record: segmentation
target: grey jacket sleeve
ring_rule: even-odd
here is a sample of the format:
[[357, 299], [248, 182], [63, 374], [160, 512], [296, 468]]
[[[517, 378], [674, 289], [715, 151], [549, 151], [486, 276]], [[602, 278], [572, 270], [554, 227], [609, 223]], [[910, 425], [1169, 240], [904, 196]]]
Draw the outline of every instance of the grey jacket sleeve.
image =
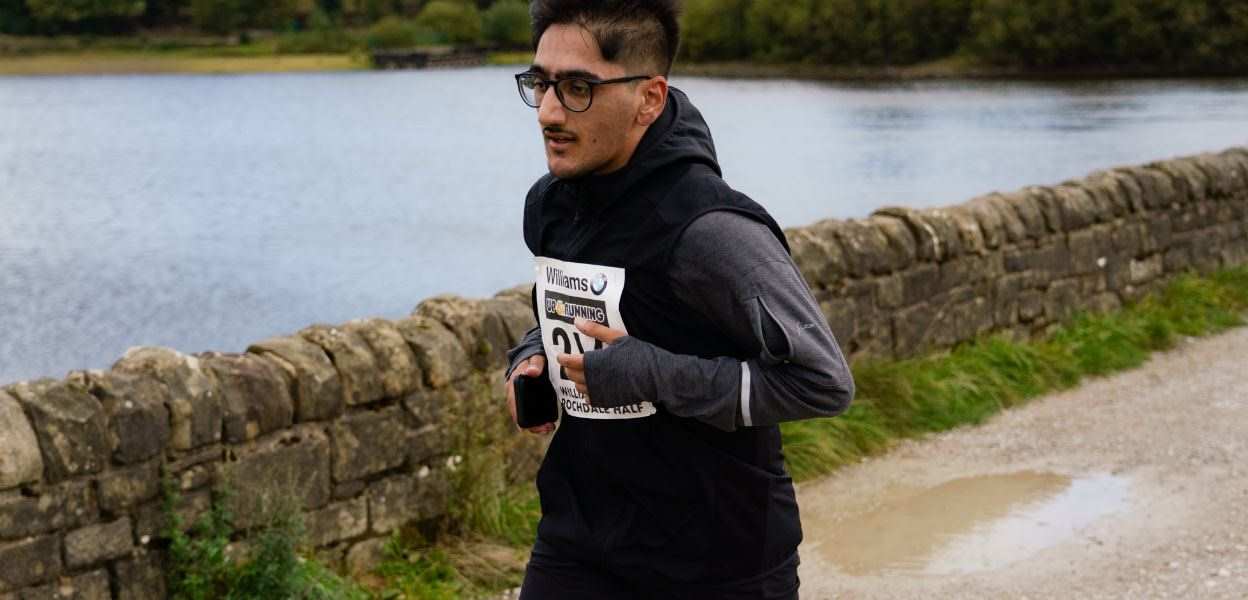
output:
[[591, 404], [613, 407], [650, 399], [678, 416], [695, 417], [723, 430], [838, 414], [847, 408], [854, 394], [854, 383], [846, 361], [810, 291], [784, 248], [765, 225], [737, 213], [718, 211], [699, 217], [685, 232], [674, 251], [669, 279], [675, 294], [717, 324], [742, 347], [752, 349], [746, 362], [727, 357], [708, 359], [675, 354], [628, 336], [602, 350], [586, 353], [586, 375]]
[[507, 354], [509, 365], [504, 376], [504, 381], [509, 380], [512, 373], [520, 362], [534, 355], [543, 354], [544, 351], [541, 336], [541, 331], [539, 326], [535, 326], [527, 331], [517, 345], [509, 350]]

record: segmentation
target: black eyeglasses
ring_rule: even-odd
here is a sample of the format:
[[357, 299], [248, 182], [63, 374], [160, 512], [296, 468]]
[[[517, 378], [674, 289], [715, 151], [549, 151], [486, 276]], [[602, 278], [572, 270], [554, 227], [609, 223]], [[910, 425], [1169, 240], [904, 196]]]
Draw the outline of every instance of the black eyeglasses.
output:
[[592, 104], [594, 86], [621, 83], [653, 78], [655, 75], [641, 75], [602, 80], [579, 77], [574, 77], [555, 80], [542, 79], [536, 72], [524, 72], [515, 75], [519, 92], [526, 105], [537, 109], [549, 88], [553, 87], [560, 102], [567, 110], [574, 112], [583, 112], [589, 109]]

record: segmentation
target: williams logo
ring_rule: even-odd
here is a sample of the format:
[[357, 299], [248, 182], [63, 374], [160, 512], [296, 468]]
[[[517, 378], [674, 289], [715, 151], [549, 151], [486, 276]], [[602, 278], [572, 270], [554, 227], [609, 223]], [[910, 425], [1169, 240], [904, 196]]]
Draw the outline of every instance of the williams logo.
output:
[[570, 296], [554, 292], [547, 291], [544, 300], [544, 308], [547, 318], [573, 324], [575, 317], [581, 317], [609, 327], [605, 303], [601, 301]]
[[597, 273], [592, 279], [590, 283], [590, 291], [595, 295], [601, 295], [606, 289], [608, 281], [606, 275], [602, 273]]
[[575, 291], [584, 292], [589, 291], [589, 280], [583, 277], [576, 277], [565, 274], [561, 269], [547, 266], [546, 271], [546, 275], [547, 283], [556, 286], [561, 287]]

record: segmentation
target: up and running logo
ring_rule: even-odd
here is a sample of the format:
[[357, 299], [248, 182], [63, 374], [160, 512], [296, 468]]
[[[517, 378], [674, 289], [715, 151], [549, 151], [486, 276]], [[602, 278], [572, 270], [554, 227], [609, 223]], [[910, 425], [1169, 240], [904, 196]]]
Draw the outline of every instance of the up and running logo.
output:
[[[605, 301], [569, 295], [547, 290], [544, 299], [544, 311], [548, 318], [570, 324], [578, 317], [610, 327]], [[598, 295], [602, 293], [606, 286], [605, 276], [597, 276], [592, 279], [567, 276], [561, 269], [547, 266], [546, 273], [547, 283], [573, 291], [588, 292]]]

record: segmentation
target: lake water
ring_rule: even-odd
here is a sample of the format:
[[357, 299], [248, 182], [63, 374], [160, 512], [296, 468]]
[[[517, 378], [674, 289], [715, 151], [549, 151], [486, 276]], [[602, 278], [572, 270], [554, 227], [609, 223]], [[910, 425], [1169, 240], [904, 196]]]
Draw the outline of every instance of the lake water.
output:
[[[320, 322], [337, 323], [364, 316], [402, 317], [424, 298], [444, 291], [480, 297], [527, 279], [530, 259], [519, 235], [524, 191], [545, 170], [535, 113], [520, 102], [509, 67], [435, 71], [212, 76], [187, 75], [0, 78], [0, 384], [44, 375], [59, 377], [72, 368], [105, 368], [132, 345], [165, 345], [185, 351], [241, 351], [248, 343]], [[855, 84], [679, 78], [673, 79], [704, 112], [715, 137], [727, 181], [768, 207], [783, 226], [795, 226], [828, 217], [863, 217], [881, 205], [931, 206], [956, 203], [982, 193], [1061, 181], [1100, 168], [1248, 144], [1248, 81], [946, 82]]]

